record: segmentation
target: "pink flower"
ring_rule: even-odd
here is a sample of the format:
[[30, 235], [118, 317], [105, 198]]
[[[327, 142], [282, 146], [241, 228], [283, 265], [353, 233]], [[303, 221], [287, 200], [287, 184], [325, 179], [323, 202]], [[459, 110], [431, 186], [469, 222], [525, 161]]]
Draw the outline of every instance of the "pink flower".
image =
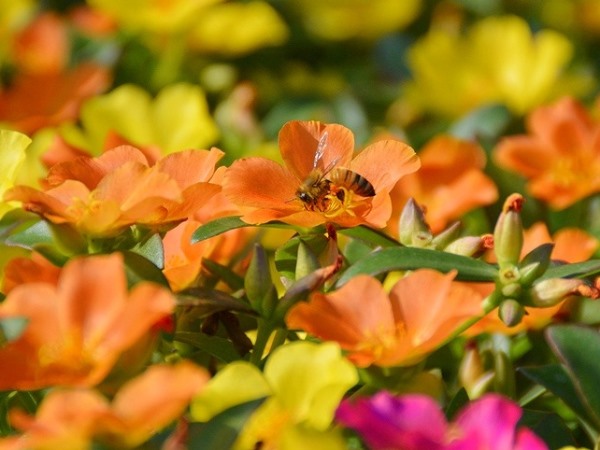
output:
[[347, 427], [355, 430], [372, 450], [548, 450], [546, 444], [529, 429], [522, 427], [517, 428], [517, 423], [522, 413], [520, 407], [512, 401], [497, 394], [488, 394], [464, 407], [453, 422], [448, 423], [436, 401], [430, 397], [417, 394], [398, 396], [382, 391], [369, 398], [365, 397], [341, 402], [336, 414], [336, 420]]

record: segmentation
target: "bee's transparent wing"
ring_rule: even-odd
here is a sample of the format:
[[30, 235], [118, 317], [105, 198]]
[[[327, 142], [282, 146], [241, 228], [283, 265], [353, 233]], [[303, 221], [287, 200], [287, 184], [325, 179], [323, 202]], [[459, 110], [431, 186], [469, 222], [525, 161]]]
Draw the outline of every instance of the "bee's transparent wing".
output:
[[328, 133], [329, 132], [325, 131], [320, 138], [318, 144], [315, 154], [313, 164], [313, 169], [317, 167], [318, 163], [323, 156], [327, 143]]

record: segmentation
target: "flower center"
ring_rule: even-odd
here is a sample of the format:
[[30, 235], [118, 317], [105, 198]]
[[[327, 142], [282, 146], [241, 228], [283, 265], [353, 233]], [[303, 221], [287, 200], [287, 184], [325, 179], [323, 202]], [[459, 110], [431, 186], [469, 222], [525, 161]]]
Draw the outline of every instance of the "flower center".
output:
[[321, 195], [315, 196], [308, 201], [300, 198], [306, 210], [311, 211], [316, 211], [321, 213], [328, 218], [334, 218], [346, 213], [351, 216], [356, 216], [356, 209], [360, 206], [364, 205], [368, 199], [358, 195], [351, 189], [343, 186], [339, 186], [329, 182], [326, 189]]

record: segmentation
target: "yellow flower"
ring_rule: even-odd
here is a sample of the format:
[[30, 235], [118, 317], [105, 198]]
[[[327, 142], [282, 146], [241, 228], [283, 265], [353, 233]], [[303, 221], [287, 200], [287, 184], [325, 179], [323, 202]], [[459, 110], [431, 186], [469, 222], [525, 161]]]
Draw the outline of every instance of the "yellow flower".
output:
[[179, 83], [163, 88], [153, 100], [149, 93], [137, 86], [128, 84], [119, 87], [107, 94], [90, 99], [83, 105], [80, 118], [82, 128], [67, 125], [61, 130], [64, 137], [71, 145], [86, 150], [96, 156], [105, 149], [124, 143], [128, 143], [151, 153], [154, 160], [161, 155], [192, 148], [205, 148], [216, 141], [218, 134], [217, 126], [210, 115], [204, 92], [197, 86], [185, 83]]
[[407, 101], [413, 108], [449, 117], [456, 117], [480, 106], [491, 103], [503, 103], [514, 113], [520, 115], [558, 95], [558, 87], [567, 80], [562, 73], [573, 52], [572, 44], [562, 35], [550, 30], [541, 30], [533, 34], [528, 25], [523, 19], [515, 16], [488, 17], [475, 24], [462, 36], [440, 29], [433, 29], [409, 50], [408, 61], [414, 79], [405, 85], [405, 94]]
[[[26, 149], [31, 142], [31, 139], [25, 135], [15, 131], [7, 130], [0, 130], [0, 172], [2, 175], [0, 178], [0, 199], [7, 190], [13, 186], [16, 178], [25, 160], [26, 153]], [[0, 202], [0, 217], [9, 210], [14, 208], [13, 204], [6, 202]]]
[[0, 61], [3, 61], [9, 51], [15, 33], [25, 26], [31, 17], [35, 12], [36, 2], [29, 0], [0, 0]]
[[417, 15], [421, 6], [421, 0], [348, 0], [344, 1], [334, 0], [296, 0], [289, 3], [300, 16], [308, 32], [320, 38], [330, 40], [344, 40], [353, 38], [368, 39], [375, 39], [403, 27], [412, 21]]
[[338, 431], [330, 428], [335, 411], [345, 392], [358, 381], [356, 370], [341, 354], [339, 346], [334, 343], [319, 344], [303, 341], [298, 341], [278, 348], [270, 356], [264, 368], [264, 374], [257, 368], [249, 363], [241, 361], [229, 364], [214, 377], [198, 397], [192, 402], [191, 412], [194, 420], [205, 421], [230, 407], [256, 399], [267, 397], [250, 418], [233, 448], [237, 450], [253, 449], [260, 440], [265, 449], [293, 450], [297, 449], [326, 450], [346, 449], [345, 443]]
[[189, 44], [192, 49], [207, 52], [229, 55], [237, 55], [247, 53], [262, 47], [280, 45], [287, 39], [289, 32], [285, 23], [270, 5], [262, 1], [252, 1], [247, 3], [236, 3], [232, 2], [213, 6], [199, 15], [189, 36]]
[[198, 12], [211, 5], [222, 0], [130, 0], [126, 1], [118, 0], [89, 0], [88, 4], [112, 17], [124, 28], [137, 32], [164, 33], [168, 34], [187, 29], [194, 21]]

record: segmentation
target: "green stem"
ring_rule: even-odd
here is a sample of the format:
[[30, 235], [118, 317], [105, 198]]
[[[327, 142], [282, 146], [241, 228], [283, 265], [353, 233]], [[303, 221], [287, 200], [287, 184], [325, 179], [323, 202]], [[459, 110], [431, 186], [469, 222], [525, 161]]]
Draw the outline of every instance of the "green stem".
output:
[[271, 346], [271, 351], [280, 346], [284, 344], [287, 338], [288, 330], [285, 328], [278, 328], [275, 333]]
[[160, 54], [160, 58], [151, 78], [151, 84], [152, 88], [158, 90], [176, 80], [181, 69], [186, 53], [185, 40], [183, 35], [179, 34], [174, 34], [167, 37], [167, 43], [165, 48]]
[[256, 366], [259, 367], [267, 344], [272, 333], [274, 328], [270, 322], [259, 319], [258, 324], [257, 335], [253, 350], [250, 357], [250, 362]]

